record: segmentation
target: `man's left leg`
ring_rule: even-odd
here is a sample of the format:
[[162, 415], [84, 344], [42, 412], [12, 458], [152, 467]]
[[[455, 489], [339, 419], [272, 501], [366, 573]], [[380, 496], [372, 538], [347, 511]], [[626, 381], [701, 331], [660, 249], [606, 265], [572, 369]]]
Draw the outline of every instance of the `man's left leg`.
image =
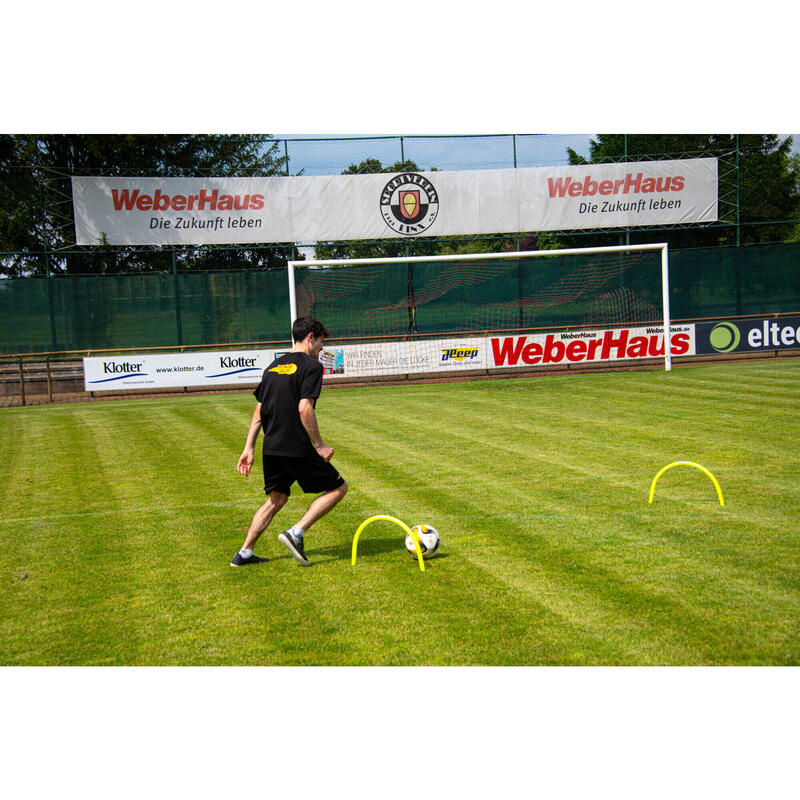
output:
[[273, 518], [288, 501], [288, 494], [273, 490], [269, 494], [265, 503], [256, 511], [254, 515], [241, 550], [234, 557], [230, 566], [240, 566], [268, 561], [268, 559], [255, 556], [252, 551], [258, 539], [271, 522]]
[[347, 483], [343, 482], [340, 486], [322, 494], [314, 500], [296, 525], [280, 534], [278, 538], [289, 550], [293, 557], [304, 566], [311, 565], [304, 553], [304, 544], [303, 539], [304, 535], [312, 525], [326, 514], [343, 499], [348, 489]]
[[326, 514], [343, 499], [348, 490], [348, 486], [345, 481], [342, 485], [335, 489], [325, 493], [316, 498], [309, 507], [297, 525], [301, 530], [306, 531], [317, 521]]

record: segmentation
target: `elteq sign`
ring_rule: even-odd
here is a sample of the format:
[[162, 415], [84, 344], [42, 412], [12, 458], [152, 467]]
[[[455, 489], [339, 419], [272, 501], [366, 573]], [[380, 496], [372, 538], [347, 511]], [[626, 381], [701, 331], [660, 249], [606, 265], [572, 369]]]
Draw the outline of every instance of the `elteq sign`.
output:
[[717, 221], [718, 209], [718, 161], [712, 158], [547, 167], [384, 174], [242, 178], [72, 177], [72, 185], [77, 245], [93, 245], [103, 240], [113, 245], [165, 245], [306, 242], [424, 236], [465, 235], [681, 224]]
[[788, 349], [800, 349], [800, 316], [787, 316], [785, 317], [766, 317], [747, 320], [731, 320], [696, 324], [696, 345], [698, 354], [722, 354], [748, 352], [752, 353]]

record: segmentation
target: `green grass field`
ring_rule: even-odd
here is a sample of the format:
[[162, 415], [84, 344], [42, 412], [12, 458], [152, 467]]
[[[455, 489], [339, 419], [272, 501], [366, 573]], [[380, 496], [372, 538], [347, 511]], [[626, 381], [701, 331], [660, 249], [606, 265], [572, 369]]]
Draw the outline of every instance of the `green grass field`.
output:
[[[324, 438], [337, 449], [334, 462], [352, 486], [346, 500], [308, 534], [305, 548], [314, 566], [301, 569], [275, 539], [280, 530], [297, 520], [308, 499], [297, 491], [255, 551], [273, 559], [260, 567], [230, 568], [256, 506], [263, 501], [260, 458], [249, 480], [235, 472], [255, 400], [248, 394], [161, 398], [1, 409], [0, 420], [0, 664], [22, 665], [788, 665], [800, 663], [800, 414], [800, 358], [745, 363], [676, 368], [671, 374], [655, 371], [325, 390], [317, 409]], [[365, 517], [392, 514], [408, 523], [427, 522], [441, 530], [443, 548], [422, 573], [405, 551], [400, 530], [387, 523], [374, 523], [361, 537], [357, 565], [349, 563], [353, 533]], [[697, 470], [680, 466], [661, 477], [653, 505], [647, 503], [650, 483], [659, 468], [675, 460], [696, 461], [714, 472], [727, 504], [721, 508], [710, 480]]]

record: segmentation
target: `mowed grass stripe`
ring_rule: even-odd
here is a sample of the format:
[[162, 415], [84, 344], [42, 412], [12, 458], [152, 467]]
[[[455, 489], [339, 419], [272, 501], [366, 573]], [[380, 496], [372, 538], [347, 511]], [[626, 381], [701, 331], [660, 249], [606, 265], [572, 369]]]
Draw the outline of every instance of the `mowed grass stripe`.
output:
[[[124, 534], [116, 544], [101, 528], [78, 516], [65, 524], [34, 521], [18, 528], [14, 540], [26, 555], [26, 570], [29, 576], [8, 599], [11, 605], [20, 603], [37, 609], [35, 625], [31, 626], [29, 614], [23, 610], [17, 621], [22, 624], [3, 640], [8, 644], [25, 643], [15, 657], [10, 649], [8, 663], [91, 663], [112, 663], [133, 636], [129, 616], [115, 614], [112, 586], [124, 585], [129, 576], [124, 555], [127, 538]], [[47, 508], [67, 504], [73, 508], [82, 504], [93, 505], [101, 498], [113, 497], [117, 489], [101, 467], [102, 449], [83, 415], [79, 413], [47, 428], [52, 435], [52, 445], [37, 474], [48, 476], [25, 488], [25, 501], [35, 508]], [[72, 476], [85, 476], [79, 487], [73, 485]], [[36, 655], [27, 657], [25, 647], [31, 648]]]

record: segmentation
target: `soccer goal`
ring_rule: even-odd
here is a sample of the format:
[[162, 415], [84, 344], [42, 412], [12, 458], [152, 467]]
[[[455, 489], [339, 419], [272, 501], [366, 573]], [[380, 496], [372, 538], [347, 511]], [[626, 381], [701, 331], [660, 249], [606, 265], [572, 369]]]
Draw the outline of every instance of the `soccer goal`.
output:
[[641, 326], [664, 326], [663, 358], [666, 371], [671, 369], [668, 245], [663, 243], [586, 248], [408, 257], [291, 261], [287, 264], [291, 320], [308, 314], [322, 320], [337, 340], [420, 340], [427, 337], [482, 336], [532, 331], [590, 329]]

